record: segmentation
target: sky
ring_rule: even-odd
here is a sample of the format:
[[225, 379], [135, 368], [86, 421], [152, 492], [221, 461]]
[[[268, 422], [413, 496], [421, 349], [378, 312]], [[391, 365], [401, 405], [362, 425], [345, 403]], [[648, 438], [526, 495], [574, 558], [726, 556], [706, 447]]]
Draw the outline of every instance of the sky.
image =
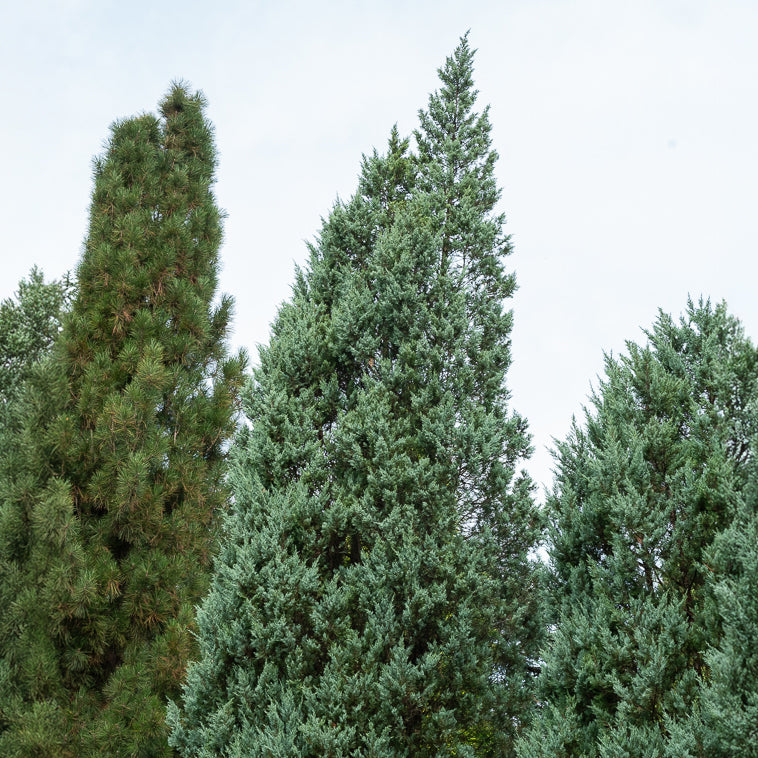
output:
[[348, 199], [355, 190], [362, 154], [383, 149], [394, 123], [405, 136], [416, 128], [418, 111], [438, 85], [437, 70], [469, 29], [480, 108], [489, 104], [501, 200], [515, 251], [505, 263], [517, 276], [512, 339], [513, 364], [508, 376], [512, 407], [529, 420], [535, 452], [526, 466], [541, 489], [552, 482], [551, 440], [564, 437], [602, 371], [604, 350], [618, 355], [627, 340], [641, 341], [659, 311], [681, 314], [689, 296], [725, 300], [753, 340], [758, 339], [758, 225], [754, 219], [758, 196], [758, 4], [753, 0], [470, 0], [338, 1], [253, 0], [224, 2], [31, 0], [0, 9], [0, 69], [3, 85], [0, 125], [0, 159], [5, 179], [0, 186], [0, 299], [10, 297], [35, 263], [52, 279], [76, 268], [87, 229], [93, 158], [103, 151], [112, 121], [155, 109], [172, 81], [181, 79], [205, 93], [220, 155], [215, 194], [226, 214], [220, 289], [237, 300], [232, 346], [247, 348], [255, 359], [257, 344], [266, 344], [278, 305], [289, 297], [295, 266], [306, 264], [307, 246], [338, 197]]

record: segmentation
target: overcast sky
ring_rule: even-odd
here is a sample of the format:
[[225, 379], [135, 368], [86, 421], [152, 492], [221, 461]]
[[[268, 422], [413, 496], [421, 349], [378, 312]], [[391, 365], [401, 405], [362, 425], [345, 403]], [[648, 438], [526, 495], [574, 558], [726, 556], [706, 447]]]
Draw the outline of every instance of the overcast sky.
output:
[[312, 239], [337, 196], [348, 198], [355, 189], [361, 154], [383, 148], [393, 123], [409, 135], [438, 80], [436, 72], [467, 29], [475, 49], [479, 106], [490, 104], [502, 202], [516, 251], [508, 261], [519, 282], [514, 308], [512, 403], [530, 422], [536, 452], [528, 467], [541, 486], [551, 483], [550, 439], [566, 435], [572, 414], [579, 413], [607, 350], [622, 351], [625, 339], [640, 340], [658, 311], [681, 312], [689, 295], [725, 299], [753, 339], [758, 338], [757, 256], [758, 152], [758, 4], [753, 0], [567, 0], [299, 2], [284, 0], [130, 2], [29, 0], [0, 10], [0, 63], [3, 86], [0, 127], [1, 298], [9, 297], [34, 263], [50, 278], [75, 268], [86, 232], [93, 156], [100, 153], [113, 120], [154, 109], [172, 80], [183, 79], [206, 94], [220, 155], [216, 195], [227, 214], [221, 284], [238, 302], [233, 344], [250, 348], [265, 342], [278, 304], [289, 295], [295, 264], [306, 262], [305, 240]]

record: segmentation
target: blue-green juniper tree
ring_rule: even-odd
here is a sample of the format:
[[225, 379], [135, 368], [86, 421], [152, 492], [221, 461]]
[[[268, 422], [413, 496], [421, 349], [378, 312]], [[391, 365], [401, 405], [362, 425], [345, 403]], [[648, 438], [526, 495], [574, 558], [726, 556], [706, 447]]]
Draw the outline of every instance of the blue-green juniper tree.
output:
[[509, 410], [505, 376], [510, 360], [511, 317], [502, 307], [514, 289], [514, 276], [503, 268], [510, 246], [494, 207], [498, 199], [487, 111], [474, 113], [473, 54], [465, 37], [441, 70], [442, 86], [422, 113], [416, 157], [394, 129], [386, 154], [365, 157], [356, 196], [335, 206], [312, 249], [308, 269], [298, 274], [292, 298], [280, 309], [245, 403], [251, 426], [238, 439], [229, 479], [235, 499], [209, 594], [198, 613], [201, 658], [190, 669], [182, 701], [170, 708], [171, 740], [183, 756], [437, 756], [510, 755], [528, 694], [539, 631], [534, 567], [528, 558], [541, 530], [528, 477], [515, 469], [530, 450], [525, 421]]
[[711, 551], [721, 532], [732, 525], [738, 513], [751, 459], [750, 444], [755, 431], [756, 372], [758, 356], [738, 321], [728, 314], [724, 305], [690, 304], [679, 322], [661, 313], [643, 346], [627, 342], [628, 354], [606, 358], [606, 370], [583, 425], [576, 424], [569, 438], [558, 446], [556, 487], [548, 502], [554, 629], [540, 680], [539, 712], [519, 749], [520, 758], [612, 758], [628, 756], [682, 758], [694, 743], [691, 713], [697, 709], [702, 687], [718, 669], [707, 651], [717, 640], [710, 597], [713, 574]]

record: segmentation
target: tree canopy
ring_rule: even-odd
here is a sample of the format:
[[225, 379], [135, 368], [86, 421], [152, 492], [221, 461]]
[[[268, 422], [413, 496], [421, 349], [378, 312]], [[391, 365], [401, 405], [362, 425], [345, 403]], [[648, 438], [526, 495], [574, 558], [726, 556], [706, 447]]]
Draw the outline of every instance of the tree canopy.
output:
[[227, 501], [223, 464], [234, 423], [236, 397], [245, 357], [228, 358], [225, 343], [232, 304], [228, 297], [215, 304], [221, 219], [211, 190], [216, 157], [202, 97], [176, 84], [161, 103], [159, 117], [147, 114], [115, 123], [105, 155], [96, 162], [89, 232], [76, 278], [76, 292], [52, 358], [26, 383], [24, 424], [14, 443], [24, 451], [21, 462], [0, 485], [0, 593], [8, 600], [0, 632], [0, 753], [10, 756], [166, 755], [165, 699], [176, 695], [192, 650], [193, 607], [205, 593], [219, 516]]
[[336, 204], [311, 252], [309, 269], [298, 274], [292, 300], [281, 307], [245, 404], [250, 426], [238, 439], [230, 479], [235, 498], [210, 592], [198, 614], [202, 658], [191, 667], [182, 703], [171, 707], [172, 742], [184, 756], [237, 755], [507, 755], [520, 725], [540, 626], [534, 614], [534, 567], [528, 556], [540, 532], [529, 479], [515, 470], [530, 448], [524, 420], [508, 410], [505, 374], [509, 364], [511, 316], [502, 307], [515, 285], [502, 260], [510, 251], [501, 216], [492, 211], [499, 195], [494, 179], [487, 113], [474, 114], [473, 55], [465, 37], [440, 72], [443, 88], [432, 95], [417, 135], [417, 156], [393, 129], [386, 154], [364, 158], [358, 191], [350, 201]]
[[550, 545], [554, 630], [540, 681], [540, 712], [520, 751], [520, 756], [681, 756], [681, 731], [699, 700], [700, 687], [708, 677], [708, 643], [713, 641], [709, 598], [712, 570], [708, 557], [718, 535], [735, 521], [747, 475], [751, 441], [755, 431], [756, 351], [725, 306], [691, 302], [679, 323], [661, 312], [643, 347], [627, 342], [628, 353], [617, 359], [607, 356], [605, 374], [582, 426], [576, 424], [570, 437], [558, 447], [556, 488], [548, 503], [551, 522]]

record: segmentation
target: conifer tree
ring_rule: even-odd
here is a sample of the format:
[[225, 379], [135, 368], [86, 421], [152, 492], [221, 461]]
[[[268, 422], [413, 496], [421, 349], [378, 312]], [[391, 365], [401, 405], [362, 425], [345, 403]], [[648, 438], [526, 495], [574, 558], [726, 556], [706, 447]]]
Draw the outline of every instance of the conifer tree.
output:
[[756, 351], [724, 307], [701, 302], [696, 307], [691, 301], [680, 323], [661, 313], [644, 347], [627, 342], [628, 355], [606, 359], [606, 372], [582, 428], [576, 424], [568, 440], [558, 446], [556, 488], [548, 504], [552, 524], [550, 549], [555, 629], [540, 680], [540, 712], [518, 751], [522, 758], [550, 757], [683, 756], [689, 714], [697, 707], [701, 685], [709, 674], [708, 645], [712, 626], [708, 590], [712, 568], [708, 560], [715, 538], [734, 521], [746, 479], [756, 386]]
[[498, 154], [492, 147], [488, 105], [480, 114], [474, 111], [477, 95], [473, 79], [473, 56], [467, 35], [439, 73], [442, 87], [430, 96], [427, 110], [419, 112], [421, 127], [415, 134], [418, 145], [418, 187], [428, 195], [434, 224], [440, 234], [438, 249], [448, 344], [443, 374], [449, 375], [446, 385], [455, 399], [455, 437], [451, 452], [458, 471], [456, 483], [461, 519], [471, 539], [493, 539], [498, 545], [502, 597], [506, 610], [499, 620], [501, 635], [497, 650], [499, 676], [508, 694], [508, 720], [497, 728], [511, 734], [510, 724], [519, 723], [532, 700], [528, 682], [536, 670], [533, 663], [543, 627], [533, 564], [526, 558], [540, 536], [540, 526], [531, 496], [532, 481], [516, 466], [531, 454], [526, 422], [516, 413], [508, 410], [509, 393], [504, 379], [511, 361], [510, 346], [512, 311], [503, 309], [503, 302], [512, 296], [516, 286], [515, 274], [504, 269], [502, 259], [511, 253], [510, 237], [503, 234], [505, 215], [494, 212], [500, 195], [494, 172]]
[[53, 345], [59, 334], [63, 313], [70, 303], [72, 287], [67, 275], [59, 281], [45, 282], [43, 274], [37, 267], [33, 267], [28, 278], [21, 280], [15, 296], [0, 303], [0, 471], [13, 466], [19, 452], [14, 441], [23, 419], [19, 401], [24, 386], [36, 364], [51, 352]]
[[[59, 281], [45, 282], [41, 271], [34, 267], [27, 279], [21, 281], [14, 299], [9, 299], [0, 304], [0, 609], [0, 734], [8, 723], [8, 717], [18, 705], [17, 688], [11, 687], [11, 669], [8, 651], [13, 614], [10, 609], [24, 589], [20, 574], [15, 568], [8, 548], [19, 529], [25, 531], [29, 525], [12, 521], [9, 516], [14, 515], [3, 501], [9, 490], [9, 485], [18, 475], [32, 474], [33, 468], [21, 439], [21, 433], [31, 410], [27, 397], [34, 393], [26, 388], [41, 370], [41, 365], [50, 354], [59, 333], [62, 316], [70, 301], [71, 286], [67, 276]], [[52, 393], [46, 392], [38, 398], [46, 414], [54, 413], [58, 406]], [[4, 749], [1, 754], [12, 754]]]
[[0, 527], [4, 570], [18, 592], [1, 627], [0, 687], [5, 694], [0, 720], [0, 754], [11, 756], [169, 756], [164, 719], [166, 697], [175, 697], [194, 643], [191, 632], [194, 606], [206, 591], [219, 514], [227, 501], [223, 466], [227, 442], [234, 428], [235, 399], [245, 357], [228, 358], [224, 342], [232, 306], [228, 297], [215, 304], [221, 220], [211, 189], [216, 161], [211, 128], [204, 115], [204, 99], [175, 84], [161, 104], [159, 117], [145, 115], [115, 123], [105, 156], [96, 162], [89, 234], [77, 273], [77, 293], [52, 362], [41, 368], [27, 397], [28, 419], [20, 439], [27, 461], [24, 470], [4, 485]]
[[51, 350], [60, 330], [62, 314], [70, 301], [71, 285], [67, 276], [60, 280], [45, 283], [43, 273], [36, 267], [32, 267], [28, 279], [21, 280], [15, 296], [0, 303], [0, 407], [5, 408], [19, 393], [33, 365]]
[[735, 755], [744, 758], [758, 758], [758, 509], [758, 482], [753, 461], [753, 475], [745, 491], [745, 496], [734, 523], [717, 538], [707, 564], [713, 581], [713, 599], [716, 616], [707, 660], [711, 675], [704, 681], [699, 710], [683, 731], [689, 739], [684, 745], [693, 758], [730, 758]]
[[[394, 129], [387, 154], [364, 159], [358, 192], [348, 203], [337, 203], [312, 250], [308, 269], [298, 275], [292, 300], [281, 307], [245, 405], [252, 426], [238, 439], [230, 480], [235, 497], [210, 592], [199, 612], [201, 658], [189, 671], [182, 704], [171, 706], [172, 742], [183, 756], [347, 756], [508, 755], [521, 701], [534, 630], [512, 610], [533, 582], [527, 555], [539, 532], [527, 478], [514, 476], [515, 463], [529, 450], [524, 421], [507, 411], [504, 377], [509, 360], [510, 316], [502, 316], [503, 301], [514, 285], [501, 260], [510, 249], [501, 231], [502, 219], [491, 211], [498, 194], [492, 178], [488, 122], [473, 115], [472, 58], [465, 38], [440, 73], [457, 84], [432, 97], [431, 107], [460, 108], [454, 120], [427, 136], [428, 155], [417, 161]], [[444, 187], [432, 183], [448, 149], [458, 151], [473, 150], [460, 164], [488, 182], [489, 196], [466, 207], [471, 236], [447, 230], [440, 215], [446, 203], [468, 202], [473, 181], [461, 167]], [[504, 572], [511, 569], [515, 592], [504, 598]], [[463, 257], [476, 260], [478, 275], [466, 268]], [[454, 129], [468, 123], [469, 133]]]

